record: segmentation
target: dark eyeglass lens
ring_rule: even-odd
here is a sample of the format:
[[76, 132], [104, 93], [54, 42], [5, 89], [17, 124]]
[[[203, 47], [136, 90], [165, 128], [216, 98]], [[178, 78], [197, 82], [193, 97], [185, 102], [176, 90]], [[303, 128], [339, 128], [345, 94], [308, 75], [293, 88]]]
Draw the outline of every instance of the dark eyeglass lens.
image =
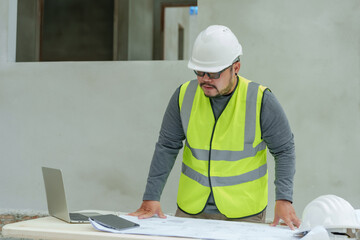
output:
[[210, 77], [209, 78], [213, 79], [217, 79], [221, 76], [219, 75], [223, 72], [219, 72], [215, 73], [208, 73], [206, 74]]
[[209, 73], [198, 71], [194, 71], [197, 76], [203, 77], [205, 74], [208, 75], [209, 78], [214, 79], [218, 79], [220, 76], [222, 72], [222, 71], [215, 73]]
[[210, 79], [216, 79], [220, 78], [221, 73], [225, 71], [227, 69], [231, 67], [233, 65], [230, 65], [230, 66], [220, 71], [215, 73], [211, 73], [199, 71], [194, 70], [195, 74], [200, 77], [203, 77], [206, 73]]
[[194, 70], [195, 74], [198, 76], [203, 77], [205, 74], [205, 72], [197, 71]]

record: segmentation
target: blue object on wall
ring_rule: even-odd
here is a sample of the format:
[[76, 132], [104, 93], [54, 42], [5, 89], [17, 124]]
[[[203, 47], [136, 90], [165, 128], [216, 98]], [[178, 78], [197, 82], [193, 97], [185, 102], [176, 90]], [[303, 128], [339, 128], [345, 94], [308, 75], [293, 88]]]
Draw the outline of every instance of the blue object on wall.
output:
[[197, 15], [198, 13], [198, 6], [191, 6], [189, 9], [189, 14], [192, 15]]

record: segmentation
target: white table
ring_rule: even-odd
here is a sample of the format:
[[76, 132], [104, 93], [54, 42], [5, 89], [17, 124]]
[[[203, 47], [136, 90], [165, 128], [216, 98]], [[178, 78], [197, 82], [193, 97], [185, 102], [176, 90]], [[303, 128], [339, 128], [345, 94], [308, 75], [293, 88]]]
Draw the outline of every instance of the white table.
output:
[[23, 238], [37, 239], [56, 240], [96, 240], [103, 239], [101, 240], [114, 239], [151, 239], [149, 240], [158, 239], [168, 240], [171, 239], [189, 239], [187, 238], [169, 237], [149, 236], [143, 235], [121, 234], [114, 234], [95, 230], [90, 224], [70, 224], [56, 218], [52, 217], [45, 217], [41, 218], [14, 223], [5, 225], [3, 228], [2, 233], [4, 237]]
[[[2, 233], [4, 237], [23, 238], [51, 240], [68, 240], [129, 239], [144, 239], [149, 240], [158, 239], [167, 240], [174, 239], [178, 240], [183, 239], [197, 238], [206, 239], [212, 238], [219, 239], [239, 239], [243, 240], [266, 239], [293, 239], [293, 232], [286, 227], [270, 227], [269, 224], [262, 224], [200, 219], [178, 218], [170, 216], [169, 215], [167, 219], [154, 218], [142, 220], [136, 218], [128, 219], [140, 223], [140, 228], [129, 229], [127, 233], [112, 233], [96, 230], [90, 223], [86, 224], [71, 224], [53, 217], [46, 217], [4, 225]], [[102, 214], [114, 213], [115, 212], [88, 210], [86, 212], [98, 212]], [[121, 215], [127, 219], [132, 217]], [[178, 236], [176, 237], [167, 237], [169, 236]]]

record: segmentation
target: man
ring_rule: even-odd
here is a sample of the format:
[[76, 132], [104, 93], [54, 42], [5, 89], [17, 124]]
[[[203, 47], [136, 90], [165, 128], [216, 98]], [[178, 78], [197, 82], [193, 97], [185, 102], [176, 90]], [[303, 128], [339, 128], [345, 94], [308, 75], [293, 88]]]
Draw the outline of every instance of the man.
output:
[[293, 136], [285, 114], [273, 94], [265, 87], [250, 81], [238, 75], [240, 68], [240, 55], [242, 55], [242, 48], [234, 34], [225, 26], [213, 25], [201, 32], [194, 43], [192, 56], [187, 66], [194, 71], [198, 79], [190, 81], [180, 86], [173, 95], [166, 110], [153, 158], [141, 207], [131, 215], [146, 219], [156, 214], [160, 217], [165, 218], [160, 205], [160, 195], [179, 151], [183, 146], [182, 142], [185, 138], [182, 168], [179, 184], [176, 216], [257, 222], [265, 222], [268, 193], [268, 176], [266, 160], [266, 145], [275, 159], [275, 175], [276, 195], [275, 216], [272, 225], [278, 225], [280, 218], [292, 229], [301, 225], [292, 205], [293, 181], [295, 170], [295, 152]]

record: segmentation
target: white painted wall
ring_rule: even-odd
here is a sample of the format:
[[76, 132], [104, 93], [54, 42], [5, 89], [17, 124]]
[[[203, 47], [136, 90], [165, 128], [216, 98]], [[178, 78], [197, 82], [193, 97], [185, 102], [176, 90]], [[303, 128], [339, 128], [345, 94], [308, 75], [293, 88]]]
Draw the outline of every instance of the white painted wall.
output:
[[[242, 64], [240, 75], [269, 87], [277, 97], [286, 111], [295, 137], [297, 158], [297, 171], [295, 181], [294, 205], [299, 217], [307, 203], [319, 195], [331, 193], [347, 199], [355, 208], [360, 208], [360, 180], [358, 147], [360, 142], [360, 34], [360, 2], [356, 0], [343, 1], [339, 0], [298, 1], [276, 0], [271, 1], [263, 0], [242, 1], [234, 0], [199, 0], [199, 30], [211, 24], [226, 24], [238, 37], [245, 55], [241, 58]], [[274, 187], [270, 183], [268, 216], [273, 216]], [[270, 175], [273, 176], [273, 161], [269, 158]]]
[[[6, 63], [7, 55], [7, 12], [9, 0], [1, 0], [0, 6], [0, 176], [3, 181], [0, 185], [0, 209], [23, 209], [46, 210], [45, 196], [40, 167], [44, 165], [63, 168], [70, 209], [95, 208], [109, 210], [134, 211], [140, 204], [151, 159], [164, 111], [170, 96], [179, 84], [194, 77], [192, 72], [186, 68], [186, 61], [173, 61], [33, 63]], [[295, 186], [295, 207], [299, 215], [310, 200], [322, 194], [333, 193], [345, 198], [356, 208], [360, 208], [360, 179], [357, 149], [359, 142], [360, 103], [359, 94], [360, 87], [359, 0], [320, 0], [316, 1], [256, 0], [248, 1], [226, 0], [199, 0], [198, 24], [200, 30], [211, 24], [223, 24], [229, 26], [239, 38], [245, 51], [242, 61], [241, 75], [270, 87], [282, 104], [288, 116], [294, 133], [297, 146], [297, 170]], [[163, 194], [162, 202], [165, 213], [174, 212], [179, 171], [179, 160]], [[274, 189], [270, 183], [270, 202], [268, 216], [272, 216]], [[269, 162], [271, 176], [273, 172], [271, 158]]]

